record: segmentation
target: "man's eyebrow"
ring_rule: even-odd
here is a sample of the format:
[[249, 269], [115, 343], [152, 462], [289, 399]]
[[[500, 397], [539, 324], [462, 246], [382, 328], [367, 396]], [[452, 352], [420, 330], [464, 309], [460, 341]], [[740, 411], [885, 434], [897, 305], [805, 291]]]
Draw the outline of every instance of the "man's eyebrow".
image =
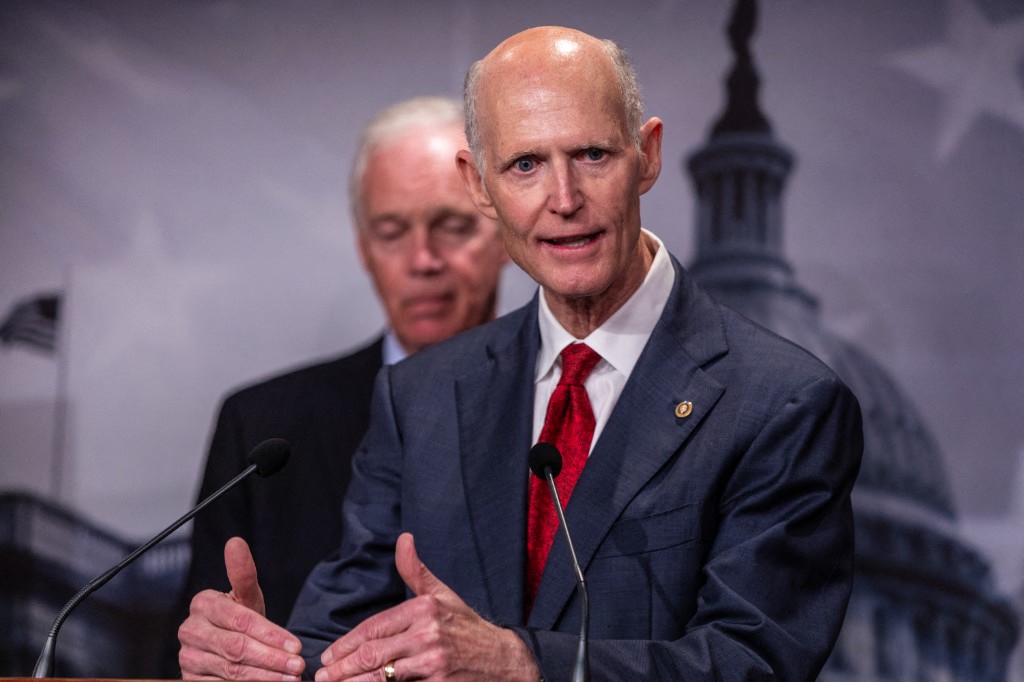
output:
[[572, 151], [577, 153], [596, 148], [611, 151], [621, 149], [621, 145], [610, 139], [602, 139], [600, 140], [591, 140], [582, 143], [572, 148]]
[[456, 207], [444, 205], [432, 210], [427, 214], [429, 218], [434, 219], [455, 216], [461, 217], [464, 216], [474, 216], [477, 212], [460, 209]]
[[401, 215], [395, 212], [387, 212], [373, 215], [370, 220], [372, 222], [390, 221], [397, 220], [402, 220]]
[[462, 220], [473, 221], [476, 217], [476, 213], [452, 207], [444, 206], [429, 212], [426, 216], [427, 225], [436, 225], [451, 218]]
[[504, 170], [508, 168], [517, 160], [521, 158], [528, 157], [536, 155], [536, 151], [531, 149], [532, 150], [523, 150], [510, 153], [508, 156], [499, 158], [497, 166], [499, 170]]

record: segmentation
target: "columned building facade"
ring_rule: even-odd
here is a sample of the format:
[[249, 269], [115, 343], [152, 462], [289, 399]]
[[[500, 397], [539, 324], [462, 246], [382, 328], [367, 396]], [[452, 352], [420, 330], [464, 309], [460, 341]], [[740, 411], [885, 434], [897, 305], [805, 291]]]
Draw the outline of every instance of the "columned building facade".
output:
[[821, 679], [836, 681], [942, 680], [971, 682], [1005, 680], [1018, 629], [1017, 616], [1009, 601], [997, 592], [988, 561], [961, 538], [942, 454], [910, 400], [878, 362], [823, 327], [816, 298], [798, 283], [784, 252], [782, 198], [795, 155], [775, 140], [770, 123], [757, 106], [758, 77], [748, 45], [756, 22], [755, 0], [738, 0], [727, 32], [736, 61], [728, 78], [725, 111], [713, 127], [708, 142], [689, 157], [687, 165], [697, 196], [697, 256], [688, 269], [714, 297], [815, 354], [841, 376], [858, 398], [864, 415], [865, 449], [861, 471], [853, 493], [856, 534], [856, 575], [854, 589], [843, 630]]

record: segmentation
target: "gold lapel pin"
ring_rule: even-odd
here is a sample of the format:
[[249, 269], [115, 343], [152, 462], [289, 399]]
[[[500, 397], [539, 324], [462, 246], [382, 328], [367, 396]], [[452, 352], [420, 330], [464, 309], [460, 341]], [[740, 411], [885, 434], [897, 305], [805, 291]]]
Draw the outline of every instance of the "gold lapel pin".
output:
[[693, 405], [691, 401], [686, 400], [677, 404], [675, 408], [675, 416], [678, 418], [686, 418], [692, 413]]

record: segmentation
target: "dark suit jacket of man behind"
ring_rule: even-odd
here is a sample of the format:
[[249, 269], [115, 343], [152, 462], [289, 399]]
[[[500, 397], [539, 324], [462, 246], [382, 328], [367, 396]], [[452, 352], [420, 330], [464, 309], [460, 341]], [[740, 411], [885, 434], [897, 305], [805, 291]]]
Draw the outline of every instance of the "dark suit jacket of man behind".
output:
[[[824, 663], [843, 619], [853, 578], [853, 528], [849, 494], [859, 467], [863, 439], [857, 400], [826, 366], [804, 351], [712, 301], [673, 259], [676, 277], [671, 296], [573, 492], [566, 514], [590, 592], [591, 665], [594, 679], [812, 679]], [[569, 679], [575, 656], [580, 608], [564, 538], [556, 536], [531, 614], [524, 616], [525, 542], [534, 374], [539, 338], [536, 297], [527, 307], [382, 371], [375, 388], [372, 425], [354, 460], [339, 559], [322, 563], [309, 576], [288, 625], [302, 640], [308, 675], [320, 667], [318, 656], [326, 645], [370, 615], [405, 600], [407, 591], [394, 566], [394, 544], [401, 530], [414, 533], [417, 553], [429, 569], [485, 618], [516, 630], [532, 651], [546, 680]], [[677, 417], [676, 406], [690, 400], [693, 412]]]
[[235, 392], [225, 400], [220, 411], [198, 497], [205, 498], [245, 468], [250, 449], [267, 438], [280, 437], [290, 441], [293, 452], [287, 465], [271, 479], [251, 477], [197, 516], [192, 531], [193, 560], [184, 592], [186, 599], [205, 588], [229, 591], [222, 552], [226, 541], [233, 536], [243, 537], [250, 545], [264, 589], [268, 619], [283, 625], [311, 567], [337, 548], [341, 535], [341, 505], [351, 474], [351, 458], [367, 428], [374, 377], [382, 365], [382, 338], [365, 347], [338, 359], [297, 369]]

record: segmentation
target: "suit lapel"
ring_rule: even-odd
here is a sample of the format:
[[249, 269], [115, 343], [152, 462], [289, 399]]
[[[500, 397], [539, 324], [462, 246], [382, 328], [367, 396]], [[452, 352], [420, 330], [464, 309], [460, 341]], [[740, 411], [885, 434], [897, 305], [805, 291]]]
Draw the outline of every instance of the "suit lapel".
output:
[[[673, 257], [676, 279], [667, 306], [629, 379], [573, 491], [566, 515], [578, 559], [585, 570], [610, 528], [628, 504], [678, 450], [720, 397], [725, 388], [704, 374], [702, 365], [728, 351], [718, 308], [692, 282]], [[528, 625], [546, 629], [553, 628], [577, 588], [564, 538], [559, 532], [552, 547]], [[692, 402], [692, 413], [682, 418], [676, 417], [676, 406], [685, 401]]]
[[532, 426], [533, 379], [539, 339], [535, 296], [533, 303], [520, 310], [523, 318], [517, 327], [493, 334], [486, 348], [486, 357], [477, 357], [466, 363], [456, 381], [456, 398], [461, 461], [466, 500], [478, 556], [491, 606], [490, 617], [499, 622], [521, 623], [523, 607], [528, 460]]

